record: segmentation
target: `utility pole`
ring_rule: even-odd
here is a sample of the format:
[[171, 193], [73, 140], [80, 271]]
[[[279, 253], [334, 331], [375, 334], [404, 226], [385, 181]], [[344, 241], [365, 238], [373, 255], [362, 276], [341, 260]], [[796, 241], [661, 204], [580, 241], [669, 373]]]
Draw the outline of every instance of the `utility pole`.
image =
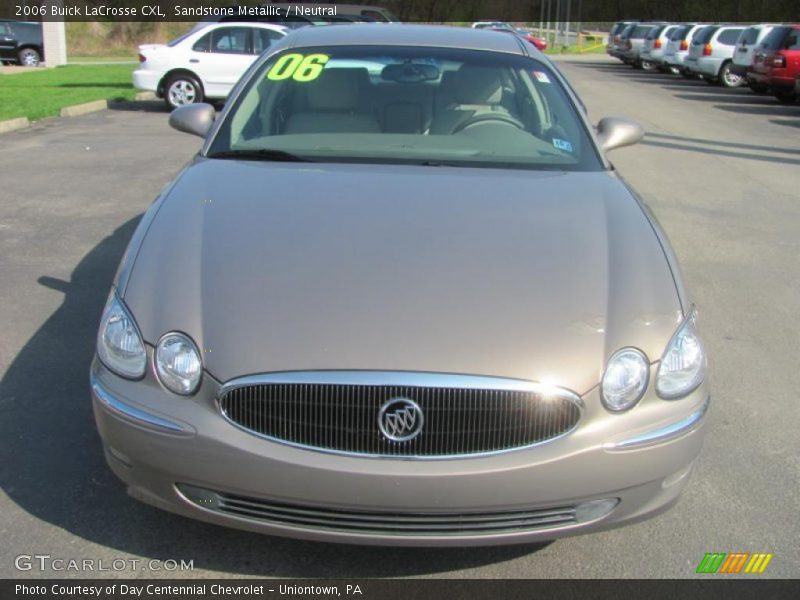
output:
[[551, 17], [552, 5], [551, 0], [546, 0], [547, 4], [547, 10], [546, 33], [546, 39], [548, 40], [548, 44], [553, 43], [551, 37], [550, 39]]
[[565, 38], [565, 45], [570, 46], [570, 26], [571, 6], [572, 0], [566, 0]]
[[560, 38], [559, 34], [561, 22], [561, 0], [556, 0], [555, 26], [555, 38], [554, 45], [558, 45], [559, 39]]
[[540, 12], [539, 33], [539, 37], [543, 37], [544, 18], [545, 12], [545, 0], [540, 0]]

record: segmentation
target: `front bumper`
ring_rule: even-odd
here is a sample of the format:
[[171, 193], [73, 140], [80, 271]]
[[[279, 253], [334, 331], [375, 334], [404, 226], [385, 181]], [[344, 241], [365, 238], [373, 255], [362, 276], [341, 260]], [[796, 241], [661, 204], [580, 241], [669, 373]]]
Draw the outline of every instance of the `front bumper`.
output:
[[[213, 523], [262, 533], [335, 542], [389, 545], [483, 545], [532, 542], [609, 528], [642, 520], [671, 507], [686, 484], [691, 467], [701, 448], [708, 398], [705, 385], [678, 402], [660, 401], [651, 391], [630, 414], [610, 415], [600, 406], [597, 387], [583, 397], [586, 407], [583, 421], [573, 433], [540, 446], [483, 457], [420, 461], [333, 455], [261, 439], [231, 425], [221, 417], [214, 401], [219, 385], [207, 375], [196, 397], [186, 398], [168, 394], [149, 376], [138, 383], [117, 378], [95, 360], [91, 373], [94, 413], [110, 467], [127, 484], [130, 495], [166, 510]], [[225, 514], [186, 489], [199, 489], [282, 506], [294, 511], [384, 515], [384, 520], [411, 514], [424, 516], [506, 514], [516, 511], [544, 511], [610, 499], [609, 511], [580, 521], [486, 531], [455, 530], [446, 533], [390, 532], [332, 526], [329, 522], [299, 523], [253, 514]]]

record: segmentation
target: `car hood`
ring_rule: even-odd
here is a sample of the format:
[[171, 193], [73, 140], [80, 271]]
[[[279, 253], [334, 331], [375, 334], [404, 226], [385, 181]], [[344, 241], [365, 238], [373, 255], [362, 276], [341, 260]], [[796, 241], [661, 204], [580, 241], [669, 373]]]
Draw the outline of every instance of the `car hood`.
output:
[[659, 359], [681, 316], [681, 307], [669, 263], [649, 220], [623, 183], [610, 172], [574, 173], [439, 167], [251, 162], [200, 159], [187, 169], [158, 208], [124, 286], [124, 297], [148, 343], [154, 344], [166, 331], [188, 332], [202, 350], [205, 369], [220, 381], [253, 373], [293, 370], [342, 369], [404, 370], [489, 375], [550, 382], [583, 393], [598, 384], [607, 358], [621, 346], [638, 346], [654, 361]]

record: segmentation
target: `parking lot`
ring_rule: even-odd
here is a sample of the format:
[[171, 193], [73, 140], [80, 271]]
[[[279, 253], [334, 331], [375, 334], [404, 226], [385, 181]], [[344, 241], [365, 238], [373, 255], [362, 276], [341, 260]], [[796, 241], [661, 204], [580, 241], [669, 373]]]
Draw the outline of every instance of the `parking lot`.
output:
[[[621, 175], [644, 197], [669, 235], [700, 313], [700, 325], [709, 348], [712, 397], [708, 437], [689, 486], [674, 509], [652, 520], [622, 529], [535, 546], [465, 549], [382, 549], [327, 545], [254, 535], [183, 519], [131, 500], [105, 465], [89, 401], [88, 376], [97, 324], [114, 272], [140, 214], [199, 146], [200, 140], [171, 130], [160, 103], [131, 104], [76, 119], [43, 121], [28, 130], [2, 136], [0, 223], [0, 453], [1, 577], [59, 576], [54, 572], [18, 571], [13, 562], [19, 553], [110, 562], [116, 559], [193, 560], [193, 576], [360, 577], [691, 577], [706, 552], [773, 552], [766, 576], [800, 576], [799, 512], [800, 466], [798, 345], [800, 324], [800, 106], [785, 106], [742, 89], [728, 90], [666, 74], [637, 71], [603, 55], [559, 59], [559, 64], [587, 105], [593, 121], [608, 115], [624, 115], [640, 121], [648, 133], [643, 143], [610, 155]], [[140, 569], [98, 572], [98, 576], [148, 577], [175, 576], [173, 572]]]

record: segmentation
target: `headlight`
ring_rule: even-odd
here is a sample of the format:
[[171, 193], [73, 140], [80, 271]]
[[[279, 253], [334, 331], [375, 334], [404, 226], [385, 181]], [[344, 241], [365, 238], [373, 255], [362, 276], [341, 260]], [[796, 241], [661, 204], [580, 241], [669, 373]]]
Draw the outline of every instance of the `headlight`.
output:
[[661, 360], [656, 379], [656, 391], [659, 396], [665, 399], [673, 399], [685, 396], [697, 388], [705, 378], [706, 368], [706, 357], [704, 347], [696, 328], [696, 313], [693, 307], [688, 318], [683, 322], [669, 343]]
[[155, 352], [155, 365], [158, 378], [172, 392], [182, 395], [191, 395], [197, 390], [202, 376], [202, 365], [199, 352], [193, 341], [186, 335], [177, 332], [164, 335], [158, 343]]
[[103, 313], [98, 334], [97, 349], [98, 356], [104, 365], [114, 372], [126, 378], [137, 379], [144, 375], [147, 359], [143, 341], [138, 329], [134, 320], [117, 296], [115, 291], [111, 292]]
[[608, 362], [601, 383], [601, 396], [603, 403], [609, 410], [617, 412], [629, 409], [640, 400], [647, 386], [649, 375], [649, 365], [646, 357], [642, 352], [634, 348], [623, 348], [615, 353]]

